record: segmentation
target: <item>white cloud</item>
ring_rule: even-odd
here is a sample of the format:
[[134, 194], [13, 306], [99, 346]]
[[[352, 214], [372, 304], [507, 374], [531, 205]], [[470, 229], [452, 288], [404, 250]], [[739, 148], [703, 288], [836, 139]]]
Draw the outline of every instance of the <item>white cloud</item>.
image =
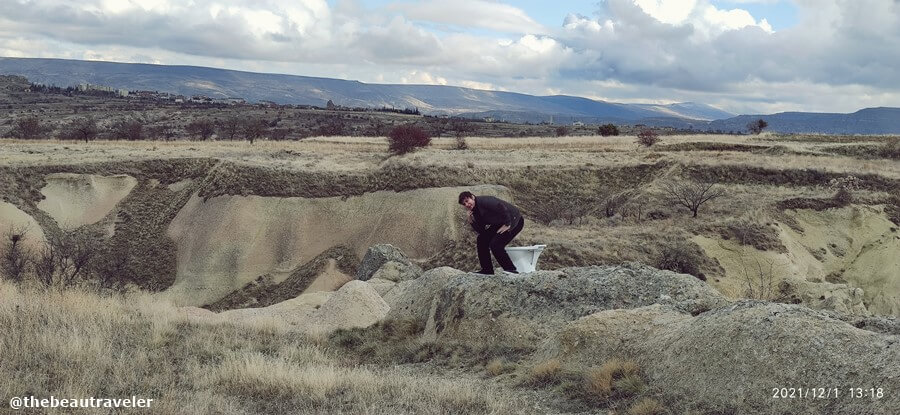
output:
[[402, 13], [410, 19], [465, 27], [482, 28], [506, 33], [525, 34], [545, 33], [547, 30], [525, 13], [522, 9], [500, 2], [481, 0], [455, 0], [451, 2], [435, 0], [415, 2], [400, 2], [390, 5], [390, 9]]

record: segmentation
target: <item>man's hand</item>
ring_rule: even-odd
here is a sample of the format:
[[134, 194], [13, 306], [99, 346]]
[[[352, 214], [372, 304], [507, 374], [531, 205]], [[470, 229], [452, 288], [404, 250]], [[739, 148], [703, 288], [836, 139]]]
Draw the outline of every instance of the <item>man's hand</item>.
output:
[[467, 222], [470, 224], [472, 224], [474, 220], [473, 213], [471, 210], [466, 213], [468, 213], [467, 218]]
[[506, 225], [502, 225], [497, 231], [497, 233], [503, 233], [510, 229], [510, 226]]

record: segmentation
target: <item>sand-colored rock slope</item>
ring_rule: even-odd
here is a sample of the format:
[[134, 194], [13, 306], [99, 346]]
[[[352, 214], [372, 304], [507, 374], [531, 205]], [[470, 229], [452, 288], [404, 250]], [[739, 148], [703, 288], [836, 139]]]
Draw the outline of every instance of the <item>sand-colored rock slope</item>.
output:
[[17, 232], [25, 231], [25, 236], [23, 244], [25, 248], [33, 251], [39, 249], [43, 244], [45, 240], [45, 236], [42, 229], [35, 219], [12, 204], [5, 202], [0, 202], [0, 238], [5, 238], [8, 232]]
[[[749, 246], [742, 246], [733, 240], [698, 236], [693, 239], [709, 255], [719, 262], [729, 277], [709, 282], [731, 299], [746, 296], [747, 277], [758, 289], [760, 277], [773, 276], [772, 283], [777, 287], [780, 282], [786, 280], [798, 297], [811, 307], [831, 309], [842, 312], [900, 316], [900, 231], [878, 207], [851, 205], [846, 207], [818, 211], [806, 209], [785, 212], [792, 224], [777, 223], [780, 239], [786, 248], [786, 252], [761, 251]], [[863, 289], [859, 294], [856, 288]]]
[[38, 203], [38, 208], [46, 212], [63, 228], [73, 228], [96, 223], [109, 214], [116, 205], [130, 193], [137, 183], [135, 178], [125, 175], [104, 176], [85, 174], [63, 173], [55, 173], [46, 176], [47, 185], [40, 191], [46, 198]]
[[332, 246], [347, 245], [361, 258], [369, 246], [379, 243], [390, 243], [400, 248], [412, 258], [421, 258], [436, 253], [445, 243], [458, 237], [462, 212], [457, 203], [457, 195], [463, 190], [509, 197], [508, 189], [497, 186], [479, 186], [468, 188], [457, 187], [420, 189], [402, 192], [382, 191], [351, 197], [307, 198], [294, 197], [220, 196], [205, 200], [195, 195], [185, 205], [170, 224], [167, 235], [177, 243], [177, 274], [175, 283], [166, 293], [169, 299], [182, 305], [201, 305], [210, 303], [264, 274], [272, 275], [275, 282], [280, 282], [294, 269]]

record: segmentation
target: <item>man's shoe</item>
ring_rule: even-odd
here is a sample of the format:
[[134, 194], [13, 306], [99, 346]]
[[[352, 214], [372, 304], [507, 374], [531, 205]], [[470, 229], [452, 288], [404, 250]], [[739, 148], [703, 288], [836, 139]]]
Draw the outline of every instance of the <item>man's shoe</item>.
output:
[[519, 274], [516, 270], [511, 270], [513, 271], [508, 270], [504, 270], [503, 272], [508, 275], [512, 275]]
[[488, 271], [486, 270], [479, 270], [477, 271], [473, 271], [473, 273], [483, 275], [494, 275], [494, 274], [493, 270]]

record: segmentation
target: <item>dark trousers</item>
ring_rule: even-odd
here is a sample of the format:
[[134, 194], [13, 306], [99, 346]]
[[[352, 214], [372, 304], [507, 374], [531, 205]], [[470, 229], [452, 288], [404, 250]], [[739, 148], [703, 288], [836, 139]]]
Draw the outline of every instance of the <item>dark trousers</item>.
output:
[[494, 268], [491, 258], [491, 252], [505, 271], [515, 271], [516, 269], [504, 248], [524, 227], [524, 218], [520, 218], [519, 223], [502, 234], [496, 232], [502, 225], [491, 225], [482, 233], [477, 237], [477, 251], [482, 272], [488, 273], [492, 273]]

